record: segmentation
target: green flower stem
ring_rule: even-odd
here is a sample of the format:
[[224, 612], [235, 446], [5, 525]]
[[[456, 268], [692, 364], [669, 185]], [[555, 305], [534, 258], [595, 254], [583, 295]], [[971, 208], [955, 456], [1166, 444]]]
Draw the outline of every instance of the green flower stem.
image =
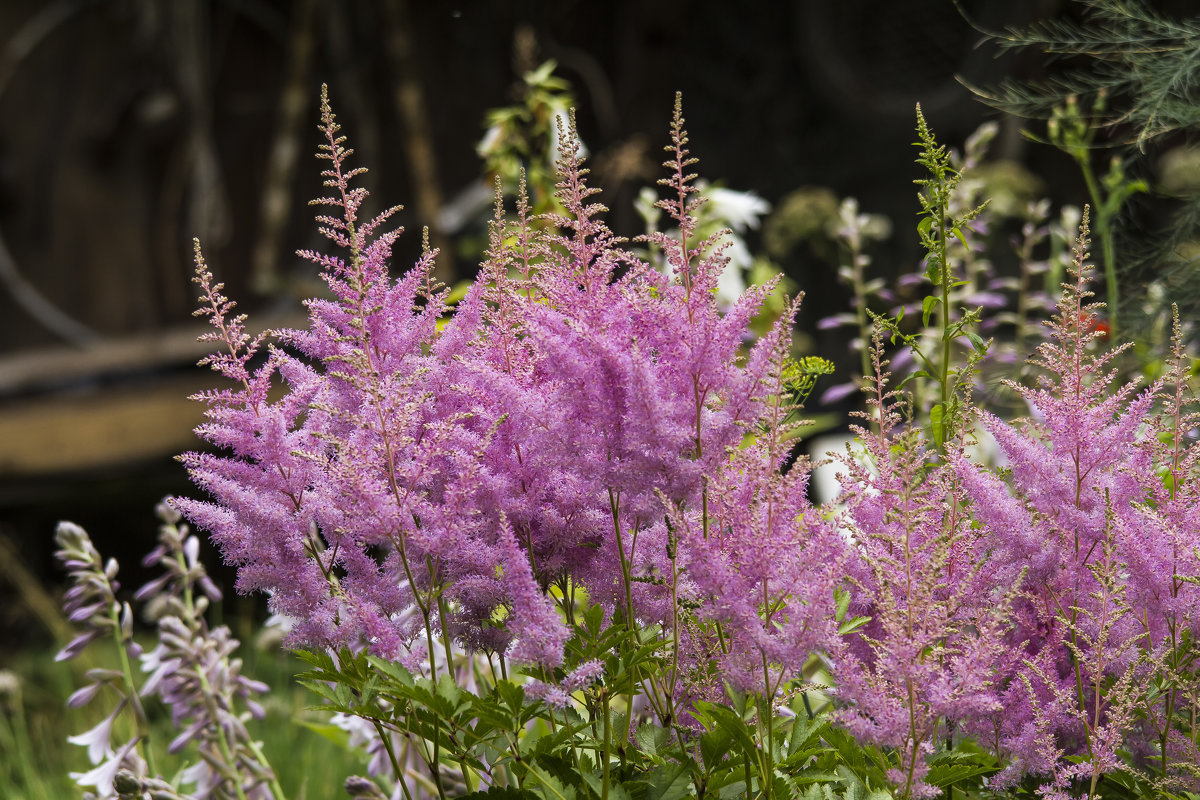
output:
[[[634, 637], [635, 645], [639, 649], [642, 643], [639, 630], [636, 625], [632, 597], [632, 567], [624, 549], [619, 514], [620, 493], [615, 493], [610, 489], [609, 494], [612, 517], [625, 593], [626, 607], [626, 620], [628, 632]], [[629, 676], [627, 695], [627, 729], [624, 736], [629, 736], [628, 728], [632, 727], [633, 721], [632, 707], [638, 681], [638, 668], [634, 665], [628, 670]], [[608, 707], [606, 699], [606, 715]]]
[[125, 685], [126, 694], [134, 713], [137, 733], [150, 774], [158, 774], [149, 740], [149, 723], [135, 683], [120, 620], [119, 604], [114, 601], [110, 607], [110, 618], [113, 623], [113, 634]]
[[405, 780], [394, 749], [389, 732], [385, 728], [380, 720], [371, 720], [383, 744], [392, 766], [396, 781], [400, 784], [403, 793], [406, 800], [413, 800], [411, 793]]
[[237, 776], [232, 780], [238, 800], [246, 800], [240, 777], [240, 771], [228, 740], [224, 727], [219, 720], [219, 712], [212, 687], [207, 678], [202, 667], [197, 665], [194, 670], [203, 691], [205, 705], [216, 729], [218, 746], [222, 756], [229, 768]]
[[603, 717], [603, 747], [601, 761], [602, 781], [601, 800], [608, 800], [611, 778], [610, 756], [612, 747], [610, 701], [606, 690], [602, 695]]
[[[261, 749], [255, 741], [249, 740], [248, 746], [258, 763], [268, 768], [271, 776], [269, 783], [275, 800], [286, 800], [286, 796], [279, 783], [276, 772], [270, 765]], [[206, 706], [212, 719], [217, 721], [217, 710], [213, 690], [202, 668], [197, 665], [195, 672], [203, 690]], [[191, 583], [185, 579], [183, 583], [183, 593], [184, 605], [189, 617], [189, 626], [194, 629], [199, 616], [195, 604]], [[217, 723], [218, 744], [223, 756], [232, 769], [237, 769], [223, 726]], [[188, 566], [182, 551], [176, 551], [176, 561], [183, 575], [187, 574]], [[235, 788], [239, 799], [244, 800], [245, 796], [239, 781]]]

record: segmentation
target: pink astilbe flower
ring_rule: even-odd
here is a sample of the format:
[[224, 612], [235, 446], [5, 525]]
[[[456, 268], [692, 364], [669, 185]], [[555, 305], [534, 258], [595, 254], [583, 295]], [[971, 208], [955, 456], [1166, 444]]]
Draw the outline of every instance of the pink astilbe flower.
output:
[[[297, 620], [288, 640], [296, 645], [368, 645], [377, 654], [399, 658], [425, 633], [427, 657], [432, 658], [432, 637], [439, 632], [471, 638], [468, 629], [512, 602], [513, 581], [502, 582], [485, 608], [460, 602], [442, 590], [472, 576], [494, 574], [494, 564], [512, 559], [497, 516], [509, 479], [489, 475], [482, 457], [503, 411], [487, 398], [454, 389], [455, 363], [478, 334], [470, 313], [479, 303], [469, 300], [441, 333], [437, 321], [447, 312], [446, 293], [432, 279], [434, 253], [429, 251], [397, 282], [388, 278], [387, 261], [397, 231], [375, 235], [393, 209], [362, 225], [357, 216], [366, 192], [349, 184], [362, 171], [345, 166], [350, 155], [324, 96], [321, 129], [326, 138], [320, 156], [330, 163], [324, 174], [332, 195], [317, 201], [341, 213], [319, 216], [325, 235], [349, 253], [349, 260], [313, 253], [301, 253], [321, 266], [333, 298], [309, 301], [309, 329], [280, 333], [281, 340], [299, 351], [300, 357], [272, 348], [265, 365], [252, 373], [248, 366], [259, 341], [247, 339], [198, 255], [198, 277], [204, 306], [229, 354], [212, 363], [241, 387], [207, 396], [209, 422], [197, 432], [229, 455], [188, 454], [184, 459], [195, 481], [212, 495], [215, 502], [175, 501], [184, 514], [212, 533], [228, 561], [239, 566], [239, 590], [267, 590], [273, 610]], [[277, 374], [289, 390], [279, 401], [269, 402], [266, 392]], [[501, 651], [512, 637], [501, 634], [488, 642]]]
[[[308, 329], [284, 332], [255, 369], [261, 340], [249, 338], [198, 255], [201, 301], [225, 352], [210, 361], [236, 388], [204, 395], [209, 419], [198, 433], [225, 453], [184, 456], [195, 481], [213, 496], [210, 502], [178, 500], [178, 508], [213, 535], [227, 559], [239, 567], [239, 590], [269, 592], [273, 610], [296, 619], [291, 644], [365, 647], [408, 664], [454, 643], [548, 667], [559, 667], [569, 631], [552, 597], [567, 605], [577, 588], [632, 628], [657, 621], [678, 642], [688, 640], [676, 614], [680, 601], [710, 602], [705, 618], [733, 620], [706, 569], [722, 568], [766, 598], [755, 616], [732, 628], [769, 664], [770, 684], [794, 672], [829, 635], [839, 542], [806, 504], [806, 465], [782, 473], [788, 455], [780, 404], [794, 308], [743, 358], [749, 327], [773, 284], [752, 289], [723, 311], [715, 292], [727, 262], [719, 235], [696, 242], [696, 203], [681, 109], [677, 103], [668, 160], [670, 198], [660, 204], [678, 222], [679, 238], [654, 237], [674, 271], [666, 277], [632, 255], [602, 221], [603, 207], [594, 200], [573, 119], [561, 137], [557, 198], [564, 213], [531, 220], [523, 190], [509, 222], [498, 199], [486, 260], [464, 299], [453, 310], [432, 277], [432, 251], [398, 279], [388, 277], [387, 261], [396, 233], [377, 233], [390, 211], [366, 225], [357, 218], [363, 199], [328, 102], [322, 101], [328, 215], [319, 216], [324, 232], [347, 256], [302, 253], [322, 268], [332, 296], [310, 301]], [[671, 515], [700, 531], [722, 529], [711, 545], [728, 547], [720, 564], [684, 554]], [[764, 425], [770, 435], [731, 458], [747, 431]], [[729, 659], [730, 678], [751, 668]], [[284, 396], [268, 393], [281, 378]]]
[[[1087, 302], [1087, 211], [1049, 341], [1039, 347], [1033, 363], [1045, 372], [1036, 389], [1013, 384], [1036, 416], [1010, 425], [985, 413], [983, 419], [1012, 468], [1005, 480], [959, 458], [954, 467], [974, 501], [974, 516], [992, 548], [993, 577], [1003, 585], [1024, 572], [1024, 595], [1016, 605], [1011, 640], [1022, 656], [1012, 664], [1004, 714], [993, 717], [993, 734], [977, 729], [982, 739], [994, 739], [1001, 753], [1013, 759], [1002, 780], [1011, 780], [1024, 771], [1055, 775], [1045, 791], [1054, 794], [1076, 778], [1088, 778], [1093, 789], [1100, 774], [1118, 768], [1117, 754], [1135, 731], [1134, 705], [1142, 703], [1159, 722], [1156, 735], [1165, 751], [1171, 725], [1154, 707], [1171, 702], [1160, 695], [1150, 700], [1142, 694], [1150, 679], [1196, 630], [1197, 596], [1185, 577], [1195, 574], [1196, 516], [1189, 473], [1193, 466], [1178, 423], [1187, 424], [1181, 389], [1167, 401], [1175, 423], [1167, 446], [1157, 436], [1167, 427], [1152, 413], [1162, 382], [1139, 393], [1134, 382], [1114, 387], [1113, 360], [1123, 348], [1094, 353], [1098, 333], [1089, 325], [1098, 306]], [[1059, 751], [1068, 756], [1082, 756], [1067, 767]], [[1176, 388], [1184, 376], [1175, 373]]]
[[[882, 332], [876, 331], [872, 357], [873, 393], [868, 402], [875, 416], [876, 431], [856, 428], [863, 452], [848, 451], [838, 459], [846, 477], [842, 523], [852, 539], [854, 557], [848, 568], [853, 594], [851, 610], [871, 619], [843, 642], [834, 655], [836, 695], [845, 705], [835, 712], [836, 720], [862, 741], [895, 748], [900, 765], [888, 774], [904, 797], [933, 797], [939, 791], [924, 780], [935, 742], [952, 735], [956, 727], [1002, 708], [994, 673], [1008, 655], [1006, 632], [1012, 598], [1004, 588], [990, 581], [986, 546], [971, 528], [966, 492], [945, 459], [936, 458], [917, 429], [902, 430], [898, 393], [887, 389], [886, 363], [881, 360]], [[961, 440], [947, 443], [950, 459], [961, 457]]]
[[[677, 106], [671, 137], [668, 184], [676, 197], [661, 204], [679, 222], [680, 239], [658, 238], [676, 272], [667, 278], [627, 253], [599, 217], [604, 208], [591, 200], [596, 190], [587, 186], [573, 121], [563, 135], [557, 197], [566, 214], [547, 217], [551, 227], [532, 231], [520, 198], [517, 223], [506, 231], [499, 209], [480, 284], [472, 289], [483, 330], [471, 346], [471, 355], [459, 361], [458, 390], [495, 400], [504, 411], [485, 456], [489, 474], [508, 476], [513, 494], [499, 497], [517, 539], [530, 553], [536, 580], [542, 585], [571, 580], [587, 588], [590, 598], [615, 608], [633, 603], [635, 617], [666, 622], [672, 618], [670, 536], [664, 521], [667, 505], [700, 509], [708, 482], [723, 469], [730, 449], [765, 409], [753, 402], [770, 359], [759, 354], [743, 365], [738, 357], [749, 324], [771, 286], [751, 290], [723, 314], [713, 293], [726, 262], [716, 238], [694, 242], [693, 193], [682, 113]], [[789, 341], [790, 315], [776, 325], [775, 341]]]
[[[703, 604], [698, 612], [700, 618], [723, 625], [719, 658], [721, 677], [738, 690], [773, 698], [786, 681], [801, 677], [801, 670], [811, 653], [830, 649], [836, 636], [835, 590], [842, 582], [844, 540], [807, 500], [809, 465], [803, 458], [786, 468], [792, 437], [801, 424], [790, 420], [798, 408], [791, 396], [794, 366], [788, 357], [790, 343], [786, 328], [778, 326], [757, 343], [750, 363], [767, 362], [754, 402], [758, 421], [753, 443], [735, 452], [712, 478], [705, 507], [674, 513], [686, 575]], [[783, 317], [789, 321], [799, 304], [792, 304]]]

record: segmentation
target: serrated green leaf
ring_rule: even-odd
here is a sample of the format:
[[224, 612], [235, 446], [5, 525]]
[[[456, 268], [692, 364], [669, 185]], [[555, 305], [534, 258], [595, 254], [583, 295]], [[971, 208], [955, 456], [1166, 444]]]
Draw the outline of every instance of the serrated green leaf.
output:
[[845, 616], [848, 610], [851, 599], [851, 595], [849, 591], [840, 588], [835, 590], [835, 599], [836, 603], [835, 610], [835, 620], [840, 622]]
[[688, 767], [683, 764], [668, 764], [654, 769], [647, 774], [648, 788], [644, 800], [678, 800], [692, 795], [694, 790]]
[[718, 793], [719, 800], [730, 800], [744, 796], [746, 793], [746, 785], [744, 780], [737, 780], [721, 787]]
[[805, 770], [793, 776], [793, 781], [799, 785], [810, 784], [819, 784], [834, 783], [838, 781], [839, 777], [836, 773], [810, 770]]
[[718, 763], [728, 752], [733, 739], [732, 735], [720, 728], [715, 728], [702, 734], [700, 738], [701, 754], [704, 764], [710, 768]]
[[940, 259], [932, 253], [928, 256], [926, 270], [924, 275], [931, 283], [940, 284], [941, 272]]
[[639, 748], [646, 753], [654, 755], [670, 744], [670, 735], [668, 731], [660, 726], [650, 723], [644, 723], [635, 730], [635, 739]]
[[927, 783], [943, 788], [975, 777], [992, 774], [999, 770], [985, 766], [965, 764], [951, 764], [936, 768], [932, 767], [925, 779]]
[[750, 727], [742, 717], [729, 708], [717, 705], [710, 705], [707, 712], [720, 728], [729, 734], [732, 741], [737, 742], [747, 757], [758, 750], [758, 744], [754, 739]]
[[838, 630], [839, 636], [846, 636], [847, 633], [852, 633], [870, 622], [871, 620], [870, 616], [853, 616], [853, 618], [847, 620], [838, 626]]
[[976, 352], [982, 355], [986, 355], [987, 351], [987, 344], [980, 335], [971, 331], [965, 333]]
[[930, 422], [935, 441], [939, 443], [944, 441], [945, 422], [944, 417], [945, 409], [941, 403], [937, 403], [932, 406], [929, 413]]
[[806, 746], [819, 739], [821, 733], [826, 723], [824, 719], [820, 717], [810, 720], [805, 717], [798, 716], [792, 719], [792, 729], [788, 738], [788, 747], [789, 759], [806, 752]]
[[540, 795], [546, 800], [575, 800], [577, 793], [574, 787], [565, 785], [556, 777], [535, 766], [531, 766], [529, 774], [536, 779], [541, 790]]

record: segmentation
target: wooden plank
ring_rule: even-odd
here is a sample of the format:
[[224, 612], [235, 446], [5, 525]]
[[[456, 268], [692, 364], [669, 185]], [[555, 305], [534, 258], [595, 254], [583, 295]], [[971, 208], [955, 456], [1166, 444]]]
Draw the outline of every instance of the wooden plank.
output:
[[200, 445], [192, 430], [202, 419], [202, 406], [186, 398], [215, 384], [214, 377], [198, 370], [191, 374], [159, 378], [144, 386], [129, 386], [39, 398], [6, 404], [0, 414], [0, 480], [101, 468], [176, 454]]
[[[197, 341], [197, 337], [211, 329], [204, 324], [183, 327], [103, 340], [94, 346], [85, 348], [62, 346], [22, 352], [0, 357], [0, 398], [86, 382], [100, 377], [147, 371], [193, 364], [213, 349], [213, 343]], [[302, 328], [308, 324], [305, 314], [292, 313], [282, 316], [250, 320], [251, 334], [269, 328]]]
[[[200, 445], [192, 430], [203, 418], [201, 405], [186, 399], [195, 393], [221, 384], [223, 380], [209, 370], [188, 367], [211, 351], [212, 343], [195, 341], [207, 328], [199, 325], [108, 340], [86, 349], [59, 347], [0, 357], [0, 480], [100, 469], [173, 455]], [[305, 316], [295, 313], [262, 320], [270, 324], [256, 329], [305, 326]]]

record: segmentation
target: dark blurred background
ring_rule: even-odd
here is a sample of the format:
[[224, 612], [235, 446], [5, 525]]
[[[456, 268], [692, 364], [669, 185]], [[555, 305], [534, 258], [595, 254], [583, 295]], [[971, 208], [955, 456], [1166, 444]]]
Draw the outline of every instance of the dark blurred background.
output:
[[[631, 204], [638, 188], [655, 181], [675, 90], [681, 90], [700, 174], [775, 202], [799, 187], [827, 187], [896, 222], [896, 234], [875, 253], [875, 271], [887, 277], [913, 268], [919, 253], [909, 223], [915, 213], [913, 107], [919, 100], [940, 141], [957, 146], [984, 120], [998, 118], [955, 79], [986, 85], [1006, 75], [1037, 79], [1047, 66], [1038, 52], [998, 57], [949, 0], [783, 0], [739, 3], [671, 0], [536, 3], [387, 0], [138, 0], [0, 2], [0, 532], [0, 638], [37, 635], [21, 579], [56, 582], [50, 559], [55, 521], [78, 521], [130, 572], [153, 538], [153, 505], [162, 495], [190, 491], [173, 455], [192, 446], [199, 410], [184, 398], [212, 381], [195, 366], [191, 238], [201, 239], [211, 268], [260, 327], [296, 319], [314, 277], [293, 254], [298, 248], [319, 246], [307, 200], [321, 192], [315, 159], [318, 88], [325, 83], [377, 206], [405, 203], [396, 265], [408, 264], [419, 250], [421, 225], [432, 225], [446, 283], [471, 278], [478, 239], [469, 225], [437, 225], [488, 180], [477, 152], [487, 110], [520, 102], [521, 73], [553, 58], [577, 100], [580, 134], [591, 152], [612, 228], [627, 236], [643, 232]], [[815, 331], [814, 319], [846, 306], [847, 295], [827, 261], [799, 247], [779, 263], [807, 296], [802, 324], [820, 354], [849, 363], [844, 342]], [[1023, 140], [1018, 121], [1004, 119], [991, 155], [1023, 163], [1057, 202], [1083, 203], [1082, 180], [1062, 153]], [[962, 9], [980, 27], [992, 29], [1075, 11], [1063, 0], [962, 1]], [[1156, 4], [1182, 15], [1191, 2]]]

